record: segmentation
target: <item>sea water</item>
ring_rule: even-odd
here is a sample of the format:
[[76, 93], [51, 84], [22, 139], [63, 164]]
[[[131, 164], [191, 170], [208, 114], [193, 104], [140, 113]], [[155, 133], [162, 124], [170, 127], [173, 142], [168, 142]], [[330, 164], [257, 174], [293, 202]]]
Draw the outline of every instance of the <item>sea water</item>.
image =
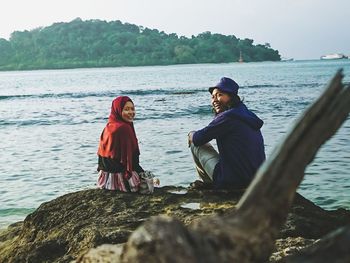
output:
[[[0, 167], [0, 228], [20, 220], [33, 211], [42, 203], [67, 193], [96, 187], [97, 149], [100, 134], [106, 123], [110, 110], [112, 100], [118, 95], [129, 95], [136, 105], [136, 119], [134, 123], [141, 151], [140, 161], [142, 168], [152, 171], [160, 180], [161, 186], [168, 185], [186, 186], [197, 178], [187, 144], [187, 132], [202, 128], [212, 120], [213, 115], [211, 111], [208, 87], [217, 83], [222, 75], [235, 79], [240, 86], [239, 94], [249, 108], [265, 121], [262, 130], [264, 135], [267, 157], [280, 142], [298, 117], [321, 93], [334, 74], [342, 67], [345, 76], [344, 82], [350, 83], [350, 60], [320, 61], [309, 61], [215, 64], [79, 69], [0, 72], [0, 140], [1, 144]], [[321, 149], [306, 171], [306, 175], [298, 191], [307, 198], [326, 209], [350, 208], [350, 123], [348, 119], [338, 131]]]

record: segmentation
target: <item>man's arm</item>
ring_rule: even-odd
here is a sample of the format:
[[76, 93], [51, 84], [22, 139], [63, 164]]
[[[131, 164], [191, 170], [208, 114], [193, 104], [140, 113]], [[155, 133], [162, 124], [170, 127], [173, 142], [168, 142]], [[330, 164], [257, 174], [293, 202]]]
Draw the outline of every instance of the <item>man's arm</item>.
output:
[[188, 136], [189, 146], [191, 142], [192, 143], [196, 146], [204, 145], [206, 143], [210, 141], [226, 134], [230, 131], [231, 126], [229, 122], [229, 120], [226, 116], [222, 114], [222, 115], [217, 117], [207, 126], [202, 129], [197, 131], [193, 131], [189, 132]]

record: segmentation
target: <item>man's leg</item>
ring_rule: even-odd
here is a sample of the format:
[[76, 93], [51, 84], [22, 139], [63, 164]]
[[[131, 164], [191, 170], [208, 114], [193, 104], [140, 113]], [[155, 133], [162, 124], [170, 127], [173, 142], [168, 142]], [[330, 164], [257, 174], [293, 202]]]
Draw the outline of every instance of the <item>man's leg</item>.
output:
[[192, 142], [190, 147], [192, 154], [196, 167], [197, 172], [199, 176], [203, 181], [205, 183], [212, 183], [213, 181], [213, 175], [216, 164], [219, 162], [219, 155], [217, 152], [210, 143], [205, 144], [201, 146], [195, 146]]

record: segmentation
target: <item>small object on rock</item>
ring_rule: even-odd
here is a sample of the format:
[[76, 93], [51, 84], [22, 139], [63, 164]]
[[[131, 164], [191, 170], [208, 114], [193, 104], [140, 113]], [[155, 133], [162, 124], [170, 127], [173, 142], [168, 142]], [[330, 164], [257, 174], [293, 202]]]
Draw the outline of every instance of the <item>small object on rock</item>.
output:
[[155, 186], [159, 187], [160, 185], [160, 179], [158, 178], [154, 178], [154, 181], [153, 179], [154, 186]]
[[212, 189], [213, 187], [213, 185], [209, 183], [204, 183], [204, 182], [200, 180], [197, 180], [191, 183], [189, 188], [192, 189], [197, 190]]

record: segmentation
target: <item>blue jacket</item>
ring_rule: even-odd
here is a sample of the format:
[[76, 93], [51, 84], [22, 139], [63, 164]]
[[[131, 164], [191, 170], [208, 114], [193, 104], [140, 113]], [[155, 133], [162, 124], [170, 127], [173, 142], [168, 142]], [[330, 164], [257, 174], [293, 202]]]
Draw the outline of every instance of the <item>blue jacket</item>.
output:
[[242, 102], [236, 107], [228, 110], [217, 115], [213, 121], [209, 125], [202, 129], [197, 131], [193, 134], [193, 142], [195, 146], [200, 146], [216, 138], [219, 154], [219, 161], [215, 168], [213, 178], [214, 187], [218, 189], [221, 188], [243, 188], [247, 187], [253, 178], [257, 170], [265, 159], [264, 141], [260, 129], [264, 122], [256, 116], [253, 112], [249, 111]]

